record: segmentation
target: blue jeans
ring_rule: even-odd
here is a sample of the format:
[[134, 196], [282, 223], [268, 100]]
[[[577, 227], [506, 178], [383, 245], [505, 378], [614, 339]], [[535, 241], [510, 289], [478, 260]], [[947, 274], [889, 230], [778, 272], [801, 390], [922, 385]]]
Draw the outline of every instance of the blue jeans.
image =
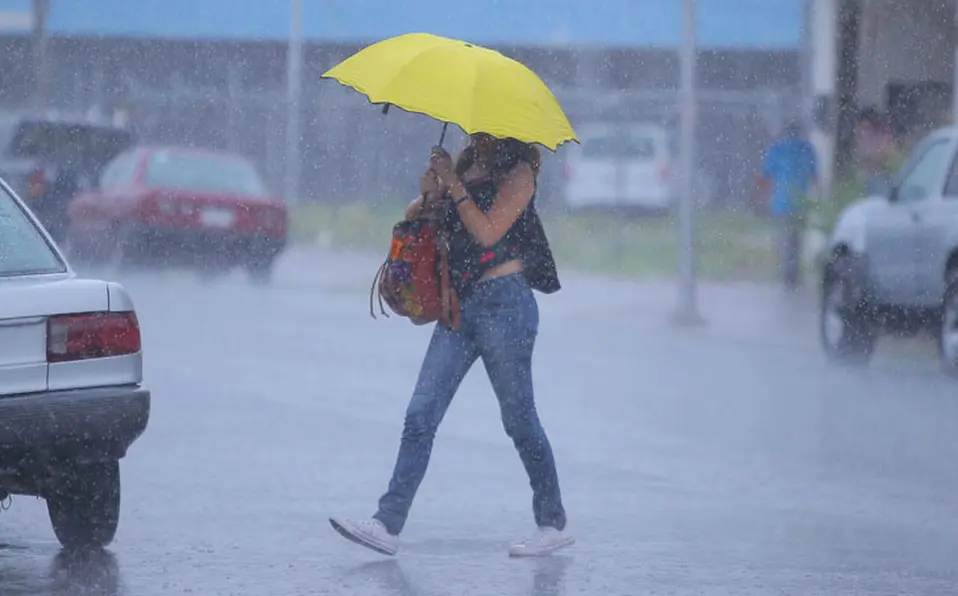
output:
[[786, 287], [792, 289], [797, 287], [801, 282], [802, 235], [804, 231], [804, 224], [801, 218], [791, 214], [779, 215], [777, 223], [779, 235], [779, 271]]
[[512, 440], [528, 475], [533, 494], [533, 511], [537, 526], [564, 529], [566, 522], [552, 449], [538, 416], [534, 399], [531, 364], [539, 320], [538, 304], [523, 274], [519, 273], [479, 282], [461, 304], [461, 326], [456, 332], [440, 324], [436, 326], [419, 375], [415, 390], [407, 409], [397, 461], [386, 493], [381, 497], [375, 518], [381, 521], [392, 535], [398, 535], [403, 529], [416, 492], [426, 472], [436, 432], [461, 382], [477, 358], [481, 358], [500, 406], [502, 422], [506, 433]]

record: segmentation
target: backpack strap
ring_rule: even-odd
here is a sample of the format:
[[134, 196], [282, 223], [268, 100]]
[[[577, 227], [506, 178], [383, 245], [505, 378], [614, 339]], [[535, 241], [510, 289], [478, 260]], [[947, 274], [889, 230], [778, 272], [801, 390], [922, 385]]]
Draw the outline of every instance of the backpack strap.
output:
[[382, 293], [378, 291], [378, 285], [390, 262], [387, 257], [374, 276], [371, 287], [369, 298], [369, 312], [372, 318], [377, 319], [374, 310], [375, 299], [378, 294], [378, 301], [380, 312], [384, 317], [389, 318], [389, 316], [384, 307]]
[[448, 234], [443, 227], [439, 229], [438, 246], [440, 261], [439, 279], [440, 283], [440, 298], [442, 309], [442, 322], [452, 330], [458, 330], [461, 322], [458, 297], [451, 285], [448, 257], [449, 244]]

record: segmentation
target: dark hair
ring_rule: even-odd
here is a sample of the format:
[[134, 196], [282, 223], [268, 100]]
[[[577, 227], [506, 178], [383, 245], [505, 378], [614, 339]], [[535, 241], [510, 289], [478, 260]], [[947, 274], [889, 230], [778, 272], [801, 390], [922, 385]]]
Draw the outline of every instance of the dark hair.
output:
[[469, 143], [460, 153], [455, 162], [454, 170], [457, 177], [462, 178], [475, 162], [477, 151], [473, 143]]
[[804, 127], [801, 121], [797, 119], [794, 119], [789, 121], [786, 125], [785, 130], [786, 134], [792, 136], [798, 136], [802, 135], [804, 131]]
[[[538, 175], [541, 162], [541, 154], [535, 145], [525, 143], [508, 137], [507, 139], [496, 139], [490, 165], [490, 177], [495, 181], [501, 180], [504, 176], [510, 172], [521, 162], [525, 162], [532, 168], [534, 175]], [[477, 157], [477, 147], [471, 142], [460, 154], [455, 165], [456, 175], [462, 177], [474, 163]]]
[[519, 163], [523, 162], [530, 166], [535, 176], [537, 176], [541, 165], [541, 154], [536, 146], [513, 139], [503, 139], [497, 143], [492, 165], [492, 177], [497, 180], [512, 171]]

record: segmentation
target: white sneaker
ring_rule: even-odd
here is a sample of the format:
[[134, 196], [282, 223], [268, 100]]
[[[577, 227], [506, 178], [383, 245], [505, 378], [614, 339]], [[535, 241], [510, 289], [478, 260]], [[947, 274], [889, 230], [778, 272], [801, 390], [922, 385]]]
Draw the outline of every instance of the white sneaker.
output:
[[573, 545], [576, 540], [569, 534], [551, 527], [540, 527], [533, 536], [509, 547], [509, 557], [535, 557], [548, 555], [563, 548]]
[[385, 555], [392, 556], [397, 554], [399, 547], [399, 537], [388, 533], [383, 523], [376, 519], [372, 519], [357, 521], [336, 517], [332, 517], [328, 519], [333, 528], [344, 537], [358, 544]]

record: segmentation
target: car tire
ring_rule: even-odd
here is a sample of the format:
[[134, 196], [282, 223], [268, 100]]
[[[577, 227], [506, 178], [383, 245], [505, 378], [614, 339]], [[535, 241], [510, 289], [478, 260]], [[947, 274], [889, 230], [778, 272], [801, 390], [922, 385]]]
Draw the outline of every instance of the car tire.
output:
[[943, 298], [940, 327], [937, 334], [939, 359], [942, 372], [951, 377], [958, 379], [958, 267], [948, 271], [946, 275], [946, 284]]
[[104, 463], [88, 464], [77, 464], [71, 467], [46, 498], [48, 512], [56, 536], [63, 547], [68, 550], [95, 550], [109, 545], [114, 538], [119, 523], [120, 503], [120, 474], [118, 460]]
[[822, 284], [822, 292], [820, 304], [819, 331], [821, 345], [828, 359], [833, 362], [845, 365], [863, 365], [869, 362], [873, 353], [877, 338], [877, 325], [867, 305], [860, 297], [846, 260], [841, 257], [826, 268]]
[[259, 258], [249, 261], [244, 267], [251, 282], [257, 285], [267, 285], [272, 281], [273, 267], [273, 258]]

